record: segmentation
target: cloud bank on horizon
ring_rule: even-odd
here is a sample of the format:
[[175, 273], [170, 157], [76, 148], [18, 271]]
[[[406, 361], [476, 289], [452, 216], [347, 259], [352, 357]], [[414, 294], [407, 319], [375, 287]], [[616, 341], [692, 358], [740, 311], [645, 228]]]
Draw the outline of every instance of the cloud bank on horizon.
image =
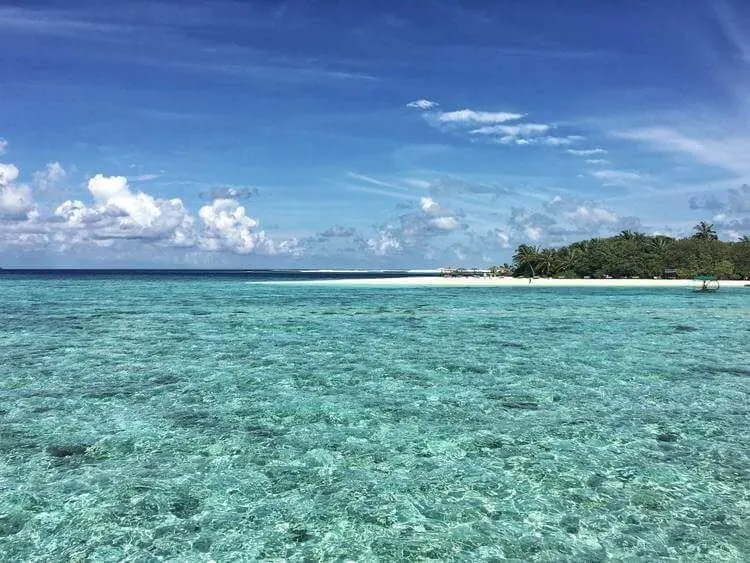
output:
[[446, 5], [427, 1], [375, 11], [296, 2], [166, 2], [123, 12], [114, 6], [46, 1], [33, 6], [23, 3], [0, 6], [0, 33], [9, 40], [0, 55], [5, 71], [0, 78], [0, 264], [8, 266], [91, 265], [293, 267], [436, 267], [448, 264], [473, 266], [509, 261], [517, 244], [557, 245], [628, 229], [684, 237], [699, 220], [713, 221], [722, 239], [731, 240], [750, 232], [750, 32], [750, 7], [736, 0], [710, 4], [689, 0], [678, 15], [662, 3], [625, 9], [588, 1], [564, 9], [546, 1], [508, 13], [491, 4]]

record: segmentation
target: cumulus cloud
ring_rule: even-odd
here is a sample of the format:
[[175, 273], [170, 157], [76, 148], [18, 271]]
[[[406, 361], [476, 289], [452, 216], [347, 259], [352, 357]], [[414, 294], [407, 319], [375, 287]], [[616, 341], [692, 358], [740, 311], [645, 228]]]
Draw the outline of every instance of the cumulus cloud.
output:
[[274, 253], [273, 245], [263, 231], [256, 231], [258, 224], [257, 220], [246, 215], [245, 208], [235, 199], [216, 199], [211, 204], [200, 207], [199, 216], [203, 224], [203, 235], [200, 242], [201, 247], [210, 250], [227, 250], [243, 254], [259, 251], [271, 254]]
[[511, 209], [509, 225], [516, 238], [523, 240], [535, 242], [540, 242], [549, 229], [556, 224], [556, 220], [549, 215], [525, 208], [515, 207]]
[[432, 197], [421, 197], [418, 204], [418, 210], [403, 214], [394, 220], [379, 227], [376, 236], [365, 240], [366, 248], [375, 254], [380, 256], [407, 251], [416, 251], [424, 256], [428, 255], [431, 251], [430, 240], [438, 236], [444, 236], [456, 231], [461, 227], [457, 214], [443, 208]]
[[58, 206], [54, 213], [61, 227], [76, 233], [75, 242], [81, 242], [96, 240], [139, 239], [174, 246], [190, 246], [194, 244], [194, 222], [179, 198], [167, 200], [155, 198], [143, 192], [135, 192], [131, 190], [125, 177], [98, 174], [89, 180], [87, 187], [95, 203], [89, 206], [78, 200], [69, 200]]
[[11, 164], [0, 163], [0, 219], [4, 219], [16, 221], [21, 221], [33, 218], [36, 214], [36, 208], [31, 190], [28, 186], [22, 185], [16, 185], [16, 181], [19, 175], [19, 171], [17, 167]]
[[17, 167], [12, 164], [0, 163], [0, 186], [4, 186], [13, 183], [17, 179], [19, 175], [19, 171]]
[[440, 230], [447, 231], [452, 231], [458, 228], [459, 224], [458, 220], [454, 217], [450, 216], [440, 216], [434, 218], [430, 220], [430, 224], [436, 228]]
[[376, 256], [388, 256], [400, 252], [402, 249], [402, 244], [394, 235], [386, 230], [384, 230], [379, 232], [376, 237], [367, 239], [366, 244], [368, 249]]
[[424, 215], [430, 217], [426, 224], [440, 231], [451, 231], [456, 230], [459, 226], [459, 221], [449, 213], [441, 209], [440, 205], [433, 199], [429, 197], [422, 197], [420, 200], [420, 209]]
[[643, 230], [643, 226], [637, 217], [621, 217], [616, 211], [598, 203], [573, 197], [556, 196], [545, 202], [540, 211], [521, 207], [512, 209], [508, 225], [511, 233], [511, 238], [520, 242], [548, 245], [566, 244], [585, 237], [608, 236], [625, 229], [634, 230]]
[[704, 209], [714, 211], [723, 211], [729, 214], [737, 214], [750, 213], [750, 185], [745, 184], [738, 188], [729, 189], [722, 193], [709, 193], [697, 196], [690, 197], [688, 201], [690, 209]]
[[615, 212], [610, 209], [592, 202], [583, 201], [573, 197], [568, 198], [564, 198], [560, 196], [556, 196], [544, 204], [545, 209], [550, 213], [559, 219], [562, 219], [570, 223], [577, 230], [585, 232], [595, 232], [607, 225], [613, 225], [619, 220], [619, 216]]
[[423, 110], [429, 110], [434, 108], [438, 106], [438, 103], [427, 99], [418, 99], [407, 104], [407, 107], [412, 108]]
[[[163, 199], [132, 188], [125, 176], [109, 176], [98, 174], [90, 178], [86, 186], [91, 197], [90, 203], [75, 199], [64, 201], [42, 216], [38, 212], [29, 186], [17, 184], [19, 169], [11, 164], [0, 163], [0, 245], [59, 251], [88, 246], [117, 248], [119, 252], [127, 252], [137, 248], [137, 243], [176, 248], [195, 248], [210, 251], [225, 251], [243, 254], [254, 252], [270, 254], [298, 254], [300, 250], [296, 238], [273, 241], [258, 229], [258, 220], [247, 216], [245, 208], [234, 198], [217, 198], [211, 204], [200, 207], [198, 224], [179, 198]], [[44, 170], [34, 174], [34, 183], [41, 188], [49, 187], [66, 175], [60, 163], [52, 162]]]
[[436, 201], [429, 197], [421, 197], [420, 200], [420, 207], [423, 212], [430, 215], [438, 213], [440, 209], [439, 205]]
[[15, 220], [25, 220], [31, 218], [35, 211], [35, 206], [30, 188], [27, 186], [8, 185], [0, 187], [0, 218]]
[[55, 186], [59, 182], [65, 178], [66, 172], [59, 162], [52, 162], [47, 164], [44, 170], [40, 171], [34, 172], [33, 177], [33, 184], [36, 189], [43, 191], [47, 190]]
[[715, 211], [724, 209], [725, 205], [715, 194], [709, 194], [707, 195], [690, 197], [688, 202], [690, 209], [694, 210], [703, 209]]
[[579, 205], [574, 210], [567, 213], [566, 215], [569, 220], [575, 224], [590, 226], [594, 225], [599, 226], [608, 223], [615, 223], [619, 217], [613, 212], [603, 207], [594, 207], [583, 205]]
[[744, 185], [737, 189], [732, 189], [728, 190], [728, 202], [727, 209], [732, 213], [750, 213], [750, 185]]
[[596, 148], [592, 149], [567, 149], [566, 152], [572, 155], [579, 156], [587, 156], [602, 155], [607, 154], [608, 151], [602, 148]]

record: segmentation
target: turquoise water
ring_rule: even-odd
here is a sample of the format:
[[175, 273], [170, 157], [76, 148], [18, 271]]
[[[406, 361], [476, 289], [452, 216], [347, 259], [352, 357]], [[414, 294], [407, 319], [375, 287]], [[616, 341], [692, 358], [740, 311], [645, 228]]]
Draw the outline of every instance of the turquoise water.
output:
[[598, 561], [609, 558], [632, 560], [739, 561], [750, 558], [748, 416], [750, 372], [750, 290], [736, 289], [702, 296], [683, 289], [382, 288], [247, 283], [242, 279], [12, 276], [0, 278], [0, 560], [183, 561], [281, 559]]

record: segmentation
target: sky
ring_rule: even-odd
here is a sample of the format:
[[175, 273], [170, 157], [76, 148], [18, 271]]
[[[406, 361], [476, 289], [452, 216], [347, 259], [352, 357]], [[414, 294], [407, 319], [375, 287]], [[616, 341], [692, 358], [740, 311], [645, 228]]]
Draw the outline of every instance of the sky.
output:
[[710, 0], [602, 2], [598, 0], [347, 2], [321, 1], [130, 1], [122, 3], [0, 0], [0, 267], [395, 268], [481, 267], [510, 261], [518, 244], [553, 246], [627, 230], [685, 237], [699, 220], [711, 221], [724, 241], [750, 232], [750, 2]]

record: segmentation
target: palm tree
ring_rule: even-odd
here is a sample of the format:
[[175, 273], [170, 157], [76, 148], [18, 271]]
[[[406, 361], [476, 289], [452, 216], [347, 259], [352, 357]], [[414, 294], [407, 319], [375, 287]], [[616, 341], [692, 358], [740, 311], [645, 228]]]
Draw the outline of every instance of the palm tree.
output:
[[532, 276], [536, 275], [535, 269], [539, 263], [539, 258], [540, 248], [529, 245], [523, 244], [518, 246], [514, 255], [513, 260], [516, 266], [516, 272], [521, 274], [526, 273], [527, 270], [530, 270]]
[[552, 249], [543, 249], [538, 256], [538, 262], [540, 273], [544, 273], [547, 277], [551, 277], [556, 272], [558, 265], [557, 253]]
[[692, 238], [700, 240], [718, 240], [718, 237], [714, 228], [714, 225], [709, 223], [702, 221], [694, 227], [695, 232], [692, 236]]

